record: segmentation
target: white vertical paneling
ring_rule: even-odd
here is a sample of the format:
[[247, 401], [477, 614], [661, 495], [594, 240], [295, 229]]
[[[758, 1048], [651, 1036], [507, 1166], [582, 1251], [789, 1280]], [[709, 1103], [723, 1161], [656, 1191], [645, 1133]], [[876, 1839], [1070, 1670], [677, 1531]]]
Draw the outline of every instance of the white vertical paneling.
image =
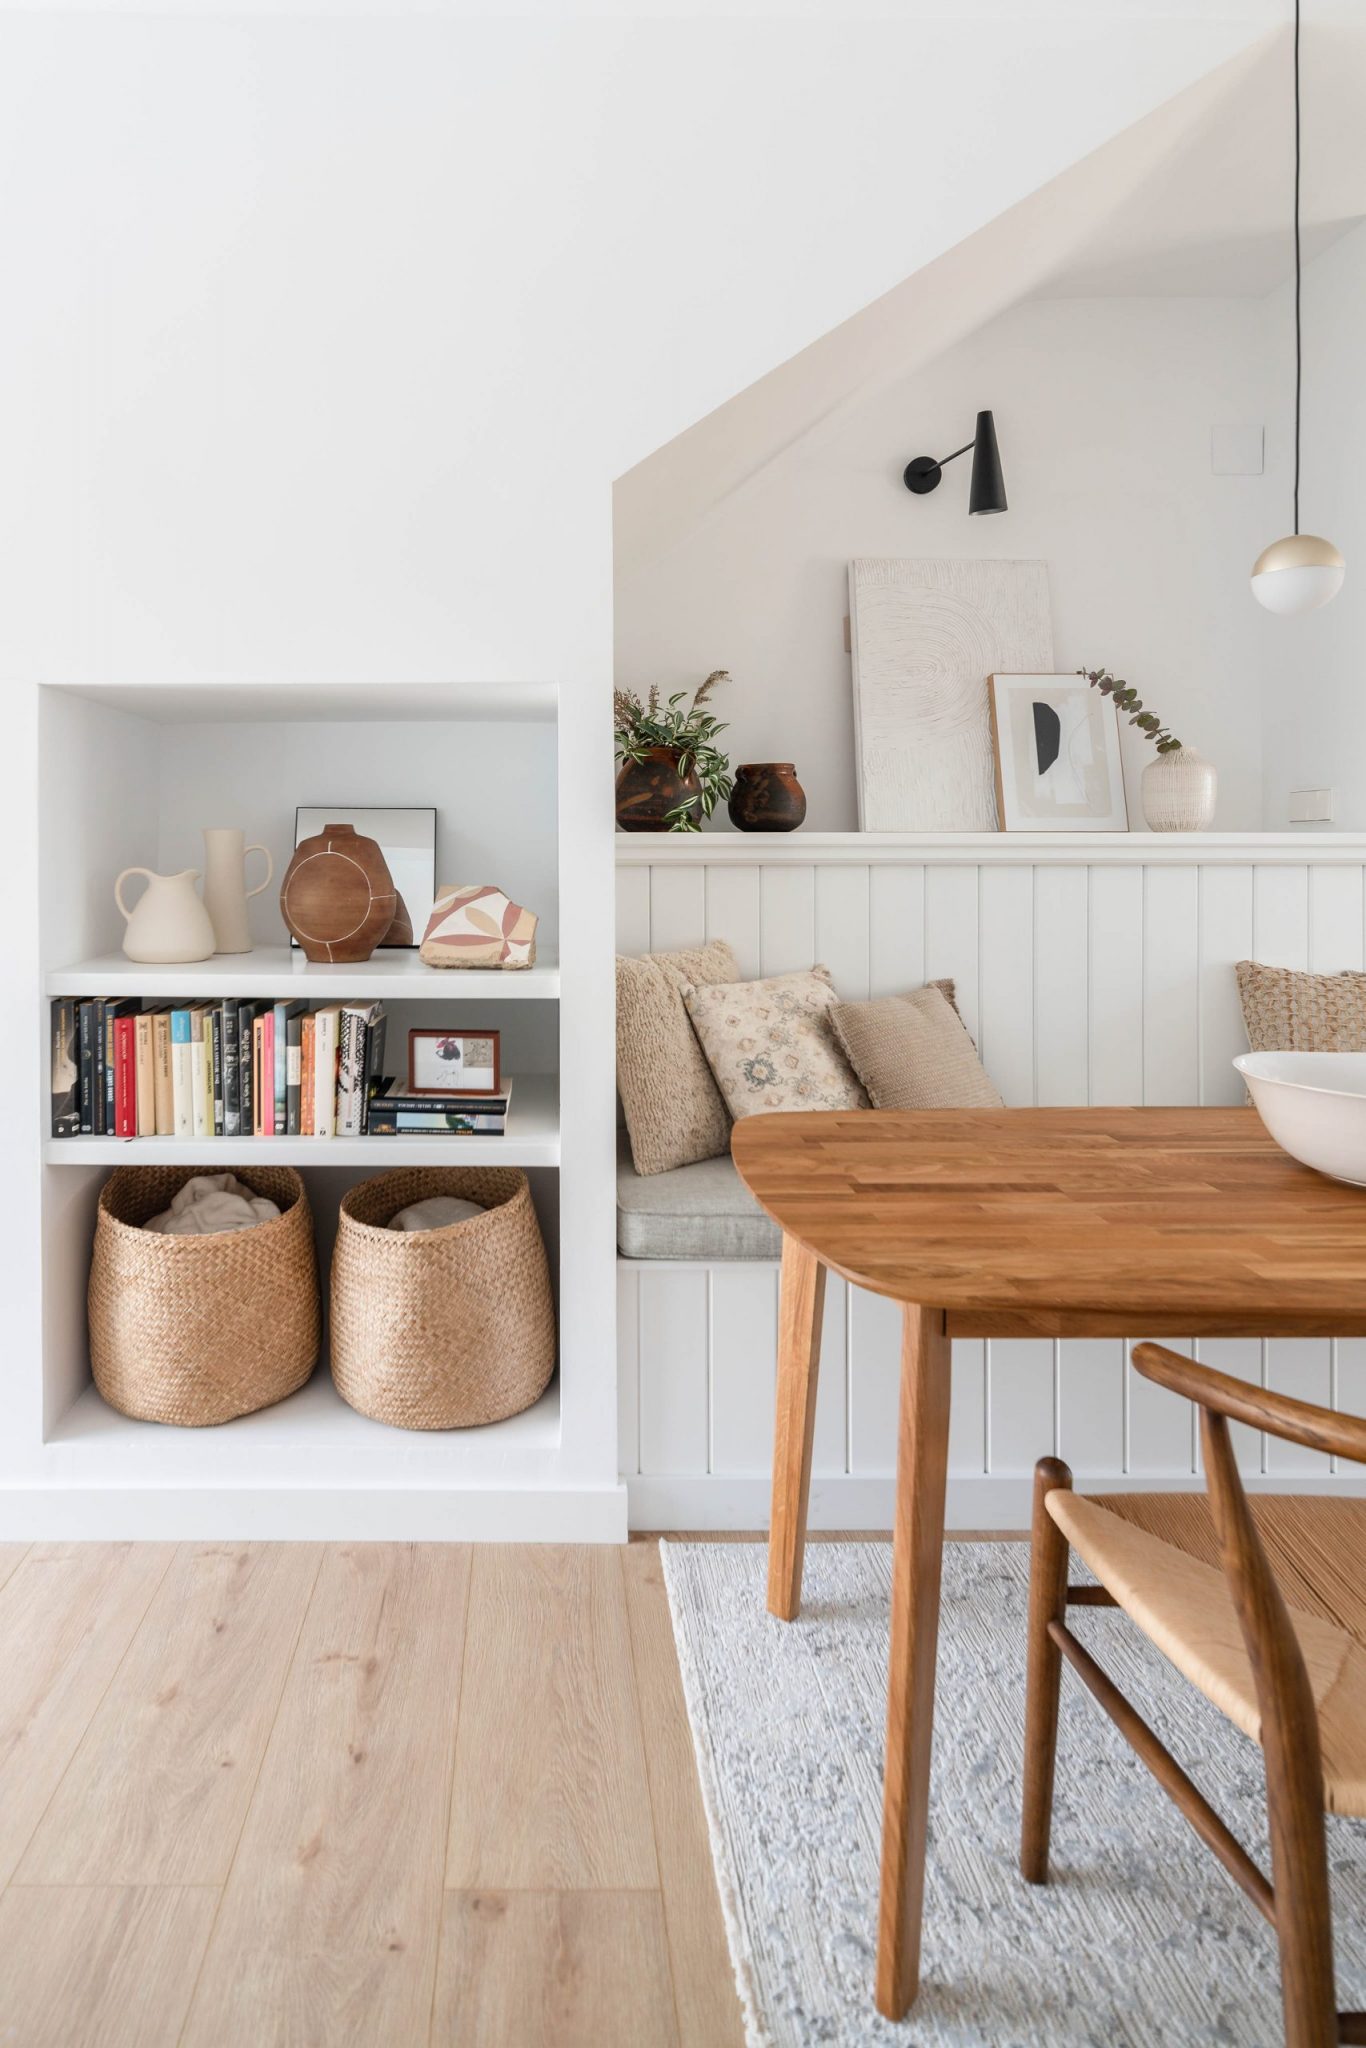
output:
[[1244, 1099], [1244, 1086], [1231, 1062], [1247, 1045], [1235, 972], [1236, 963], [1253, 955], [1253, 871], [1250, 866], [1206, 867], [1200, 871], [1199, 922], [1200, 1100], [1207, 1105], [1240, 1105]]
[[848, 1287], [841, 1277], [830, 1273], [827, 1278], [813, 1449], [813, 1471], [824, 1474], [843, 1474], [847, 1469], [847, 1361]]
[[994, 1474], [1030, 1472], [1039, 1457], [1052, 1454], [1055, 1446], [1054, 1371], [1056, 1349], [1052, 1339], [991, 1339], [987, 1342], [987, 1434], [988, 1470]]
[[760, 976], [761, 943], [760, 870], [757, 866], [740, 868], [717, 866], [706, 869], [705, 908], [705, 936], [708, 941], [726, 940], [735, 954], [742, 979], [754, 979]]
[[[1196, 1341], [1194, 1354], [1200, 1362], [1215, 1370], [1260, 1386], [1263, 1380], [1264, 1348], [1261, 1338], [1222, 1339], [1205, 1337]], [[1233, 1422], [1230, 1426], [1231, 1439], [1238, 1468], [1246, 1474], [1260, 1474], [1263, 1462], [1263, 1439], [1261, 1433], [1243, 1424]], [[1198, 1470], [1204, 1468], [1197, 1416], [1195, 1456]]]
[[693, 1269], [642, 1264], [639, 1275], [640, 1299], [639, 1439], [641, 1473], [705, 1474], [708, 1463], [708, 1285], [711, 1270], [702, 1264]]
[[870, 871], [870, 962], [869, 987], [872, 997], [901, 993], [922, 985], [925, 980], [925, 869], [919, 865], [873, 867]]
[[771, 1265], [738, 1263], [712, 1268], [710, 1311], [710, 1471], [717, 1474], [752, 1474], [770, 1472], [772, 1460], [777, 1324], [777, 1271]]
[[809, 866], [768, 866], [761, 870], [761, 972], [764, 977], [810, 968], [816, 962], [815, 941], [815, 870]]
[[1298, 969], [1308, 967], [1308, 871], [1305, 866], [1258, 866], [1254, 872], [1254, 912], [1253, 939], [1254, 957], [1262, 963]]
[[869, 869], [862, 867], [826, 867], [815, 869], [815, 928], [814, 959], [829, 967], [836, 988], [844, 1001], [866, 1000], [869, 994], [870, 964], [869, 928], [870, 922]]
[[1079, 1480], [1086, 1474], [1115, 1474], [1124, 1470], [1124, 1384], [1126, 1361], [1123, 1340], [1115, 1338], [1068, 1338], [1059, 1342], [1057, 1395], [1058, 1455], [1071, 1465]]
[[852, 1288], [850, 1309], [849, 1434], [851, 1472], [864, 1476], [895, 1473], [902, 1327], [902, 1315], [897, 1303], [859, 1288]]
[[1088, 870], [1079, 867], [1041, 866], [1034, 869], [1034, 1043], [1035, 1101], [1046, 1106], [1084, 1105], [1088, 1099]]
[[[1330, 1406], [1332, 1401], [1331, 1344], [1329, 1339], [1277, 1337], [1267, 1340], [1267, 1386], [1273, 1390], [1317, 1405]], [[1265, 1439], [1265, 1468], [1270, 1474], [1327, 1473], [1331, 1462], [1325, 1454], [1267, 1435]]]
[[1143, 891], [1141, 869], [1096, 867], [1090, 871], [1089, 1053], [1090, 1099], [1095, 1105], [1133, 1105], [1143, 1102]]
[[1186, 866], [1145, 868], [1143, 1041], [1144, 1049], [1144, 1103], [1158, 1105], [1191, 1105], [1199, 1101], [1198, 869]]
[[1008, 1106], [1030, 1106], [1034, 1099], [1034, 974], [1033, 970], [1034, 870], [1029, 866], [983, 868], [980, 877], [980, 916], [979, 939], [980, 980], [978, 1053]]
[[705, 934], [705, 870], [700, 867], [657, 867], [650, 870], [650, 897], [651, 951], [658, 952], [697, 947], [703, 942]]
[[952, 1341], [952, 1380], [949, 1459], [951, 1469], [958, 1473], [980, 1474], [986, 1472], [986, 1340], [957, 1338]]
[[618, 1449], [619, 1471], [623, 1476], [636, 1474], [639, 1469], [639, 1431], [638, 1408], [639, 1372], [639, 1270], [619, 1262], [617, 1267]]
[[[1130, 1359], [1127, 1363], [1126, 1404], [1126, 1471], [1136, 1475], [1186, 1475], [1193, 1471], [1193, 1410], [1189, 1402], [1139, 1375]], [[1189, 1356], [1192, 1348], [1188, 1339], [1162, 1339], [1170, 1348]]]
[[646, 868], [627, 868], [618, 871], [616, 891], [616, 932], [615, 947], [618, 954], [635, 957], [650, 950], [650, 899], [651, 871]]
[[925, 979], [954, 978], [958, 1010], [975, 1040], [980, 1031], [979, 977], [978, 894], [979, 869], [975, 866], [926, 868], [925, 874]]
[[1361, 866], [1316, 866], [1309, 871], [1309, 967], [1313, 972], [1330, 973], [1361, 969], [1363, 965], [1363, 872]]

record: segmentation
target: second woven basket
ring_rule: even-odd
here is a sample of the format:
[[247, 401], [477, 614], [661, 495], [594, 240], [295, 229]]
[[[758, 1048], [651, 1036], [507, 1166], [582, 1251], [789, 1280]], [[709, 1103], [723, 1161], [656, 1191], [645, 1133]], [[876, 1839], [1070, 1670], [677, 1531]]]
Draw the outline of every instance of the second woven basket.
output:
[[[414, 1430], [448, 1429], [499, 1421], [535, 1403], [550, 1380], [555, 1364], [555, 1321], [547, 1259], [526, 1176], [516, 1169], [400, 1168], [351, 1188], [342, 1201], [331, 1275], [331, 1363], [336, 1388], [352, 1407], [373, 1419]], [[483, 1215], [425, 1233], [392, 1231], [388, 1223], [405, 1206], [438, 1195], [456, 1196], [482, 1205]]]

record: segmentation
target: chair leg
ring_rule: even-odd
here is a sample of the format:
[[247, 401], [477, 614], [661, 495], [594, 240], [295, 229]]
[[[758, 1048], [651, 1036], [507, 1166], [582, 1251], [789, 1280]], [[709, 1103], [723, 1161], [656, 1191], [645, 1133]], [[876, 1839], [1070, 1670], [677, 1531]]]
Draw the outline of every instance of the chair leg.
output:
[[783, 1239], [780, 1290], [775, 1429], [767, 1602], [770, 1613], [789, 1621], [799, 1613], [808, 1508], [826, 1270], [816, 1257], [786, 1233]]
[[1069, 1543], [1046, 1509], [1049, 1492], [1072, 1486], [1072, 1474], [1064, 1462], [1051, 1457], [1040, 1460], [1035, 1467], [1028, 1625], [1027, 1682], [1020, 1868], [1029, 1883], [1046, 1884], [1054, 1784], [1062, 1654], [1048, 1633], [1049, 1622], [1066, 1620]]
[[1340, 2031], [1335, 1998], [1331, 1905], [1322, 1799], [1322, 1778], [1316, 1725], [1305, 1719], [1296, 1727], [1263, 1728], [1277, 1931], [1281, 1971], [1285, 2048], [1328, 2048], [1352, 2037], [1351, 2031]]

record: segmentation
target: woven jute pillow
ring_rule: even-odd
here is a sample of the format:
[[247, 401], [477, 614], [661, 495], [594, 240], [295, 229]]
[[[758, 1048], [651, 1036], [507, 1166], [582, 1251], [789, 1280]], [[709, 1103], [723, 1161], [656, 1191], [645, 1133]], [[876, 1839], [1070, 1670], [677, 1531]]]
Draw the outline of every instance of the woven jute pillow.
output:
[[1355, 970], [1323, 974], [1287, 969], [1247, 960], [1236, 963], [1236, 976], [1251, 1051], [1283, 1050], [1339, 1052], [1366, 1051], [1366, 973]]
[[830, 1029], [830, 1013], [838, 1001], [827, 967], [819, 965], [809, 970], [756, 981], [688, 988], [684, 998], [702, 1049], [733, 1117], [789, 1111], [867, 1108], [869, 1099]]
[[200, 1236], [165, 1236], [143, 1228], [203, 1166], [119, 1167], [100, 1194], [88, 1295], [91, 1365], [96, 1387], [110, 1406], [135, 1419], [185, 1426], [219, 1424], [279, 1402], [309, 1379], [319, 1357], [321, 1317], [312, 1218], [303, 1180], [292, 1168], [249, 1165], [238, 1169], [244, 1184], [279, 1205], [280, 1216], [245, 1229]]
[[687, 986], [735, 982], [740, 968], [728, 943], [715, 941], [702, 947], [633, 958], [618, 956], [616, 964], [617, 1026], [617, 1076], [636, 1172], [645, 1177], [728, 1153], [731, 1117], [698, 1043], [682, 995]]
[[932, 985], [906, 994], [837, 1006], [829, 1013], [833, 1029], [875, 1108], [904, 1111], [940, 1108], [1002, 1108], [1003, 1100], [986, 1073], [964, 1023], [938, 986]]

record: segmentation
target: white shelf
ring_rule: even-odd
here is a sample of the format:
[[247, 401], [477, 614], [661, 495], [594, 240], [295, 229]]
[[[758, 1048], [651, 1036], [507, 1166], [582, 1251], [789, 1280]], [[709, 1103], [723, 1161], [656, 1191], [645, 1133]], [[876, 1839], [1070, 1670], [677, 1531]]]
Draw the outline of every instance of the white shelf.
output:
[[320, 681], [297, 683], [132, 683], [49, 685], [71, 696], [163, 724], [312, 722], [357, 723], [431, 722], [449, 720], [502, 723], [554, 723], [558, 713], [558, 693], [554, 683], [353, 683]]
[[614, 843], [617, 868], [736, 866], [749, 868], [804, 866], [1079, 866], [1352, 865], [1366, 859], [1366, 833], [1317, 831], [1236, 833], [1074, 832], [911, 833], [795, 831], [789, 834], [742, 833], [721, 829], [693, 834], [617, 834]]
[[484, 1002], [559, 998], [560, 986], [559, 962], [552, 959], [524, 969], [439, 969], [424, 964], [415, 950], [376, 951], [364, 964], [345, 966], [309, 964], [301, 950], [272, 945], [237, 955], [217, 955], [198, 963], [158, 966], [135, 964], [120, 953], [94, 957], [47, 973], [45, 991], [51, 997], [142, 997], [147, 999], [248, 997], [313, 1000], [384, 999], [389, 1001]]
[[44, 1140], [43, 1155], [45, 1163], [66, 1166], [153, 1164], [221, 1166], [256, 1163], [322, 1167], [368, 1166], [377, 1170], [398, 1164], [557, 1166], [560, 1160], [558, 1085], [555, 1075], [515, 1076], [507, 1133], [502, 1135], [331, 1138], [291, 1137], [144, 1138], [78, 1137]]

